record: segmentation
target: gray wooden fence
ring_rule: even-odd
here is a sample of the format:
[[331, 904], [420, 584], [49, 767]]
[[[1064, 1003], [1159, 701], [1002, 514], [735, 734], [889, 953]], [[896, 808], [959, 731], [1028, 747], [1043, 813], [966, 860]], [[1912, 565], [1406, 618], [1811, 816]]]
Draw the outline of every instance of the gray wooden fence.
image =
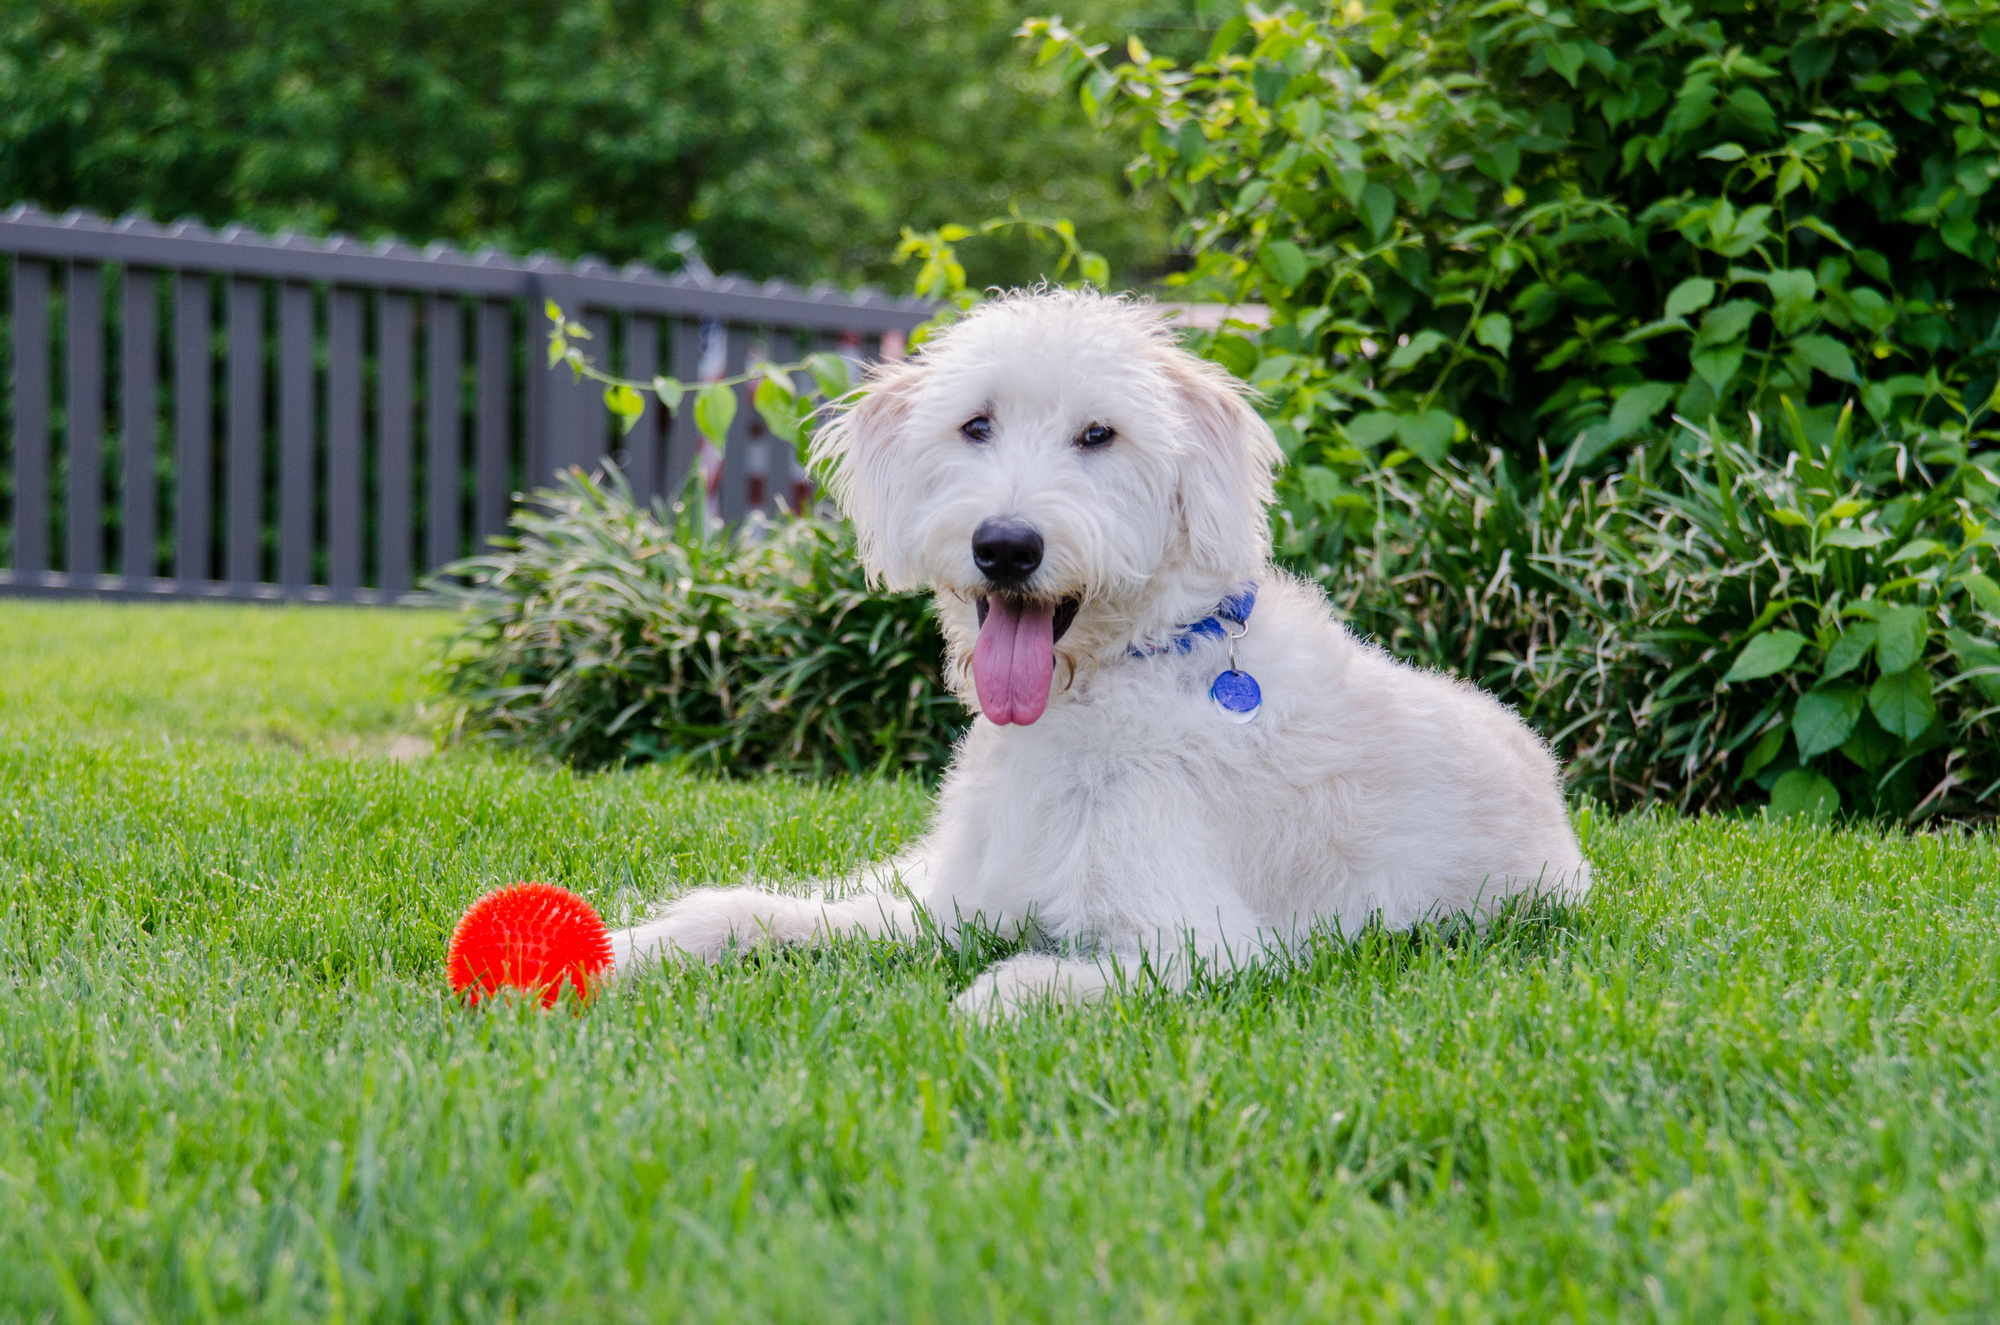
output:
[[[919, 301], [581, 262], [259, 234], [14, 208], [0, 215], [5, 294], [0, 300], [0, 593], [394, 602], [423, 576], [503, 532], [513, 501], [562, 470], [615, 457], [641, 495], [679, 493], [700, 445], [689, 403], [671, 419], [652, 398], [638, 428], [621, 439], [592, 385], [546, 367], [544, 301], [551, 298], [595, 332], [589, 349], [600, 365], [646, 381], [661, 371], [691, 383], [829, 348], [863, 361], [895, 347], [931, 310]], [[788, 444], [768, 437], [744, 390], [715, 493], [725, 520], [800, 504], [811, 492]]]

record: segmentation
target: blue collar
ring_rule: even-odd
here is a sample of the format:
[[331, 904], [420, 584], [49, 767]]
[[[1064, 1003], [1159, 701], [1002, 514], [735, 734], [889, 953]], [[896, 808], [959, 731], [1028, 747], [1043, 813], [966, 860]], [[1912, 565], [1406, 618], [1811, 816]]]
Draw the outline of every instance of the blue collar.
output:
[[1247, 625], [1256, 601], [1256, 584], [1247, 581], [1240, 592], [1220, 602], [1212, 614], [1182, 627], [1168, 645], [1142, 649], [1136, 646], [1129, 650], [1132, 657], [1147, 657], [1169, 652], [1188, 653], [1202, 637], [1225, 641], [1231, 632], [1221, 623], [1228, 621], [1240, 626]]

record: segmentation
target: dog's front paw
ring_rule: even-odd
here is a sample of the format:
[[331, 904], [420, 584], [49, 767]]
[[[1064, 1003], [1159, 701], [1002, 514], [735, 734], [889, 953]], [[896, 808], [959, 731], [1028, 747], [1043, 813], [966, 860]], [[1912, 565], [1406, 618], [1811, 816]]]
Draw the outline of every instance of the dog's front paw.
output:
[[1107, 985], [1101, 970], [1094, 964], [1036, 954], [1026, 954], [1009, 959], [985, 971], [953, 1001], [955, 1009], [961, 1013], [986, 1018], [1012, 1017], [1032, 1007], [1083, 1003], [1102, 995]]
[[713, 962], [733, 948], [749, 947], [764, 937], [769, 925], [763, 911], [772, 900], [770, 895], [746, 889], [704, 889], [684, 896], [653, 921], [611, 934], [615, 970], [624, 972], [639, 964], [677, 958]]

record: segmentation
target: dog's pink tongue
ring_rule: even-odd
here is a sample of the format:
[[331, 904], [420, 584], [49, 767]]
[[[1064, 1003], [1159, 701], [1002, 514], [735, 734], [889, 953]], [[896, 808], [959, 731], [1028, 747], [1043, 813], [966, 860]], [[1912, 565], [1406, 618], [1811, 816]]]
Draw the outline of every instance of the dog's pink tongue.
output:
[[1032, 724], [1042, 716], [1047, 707], [1054, 666], [1053, 604], [1028, 604], [996, 594], [989, 599], [988, 613], [977, 638], [973, 659], [975, 685], [983, 712], [994, 724]]

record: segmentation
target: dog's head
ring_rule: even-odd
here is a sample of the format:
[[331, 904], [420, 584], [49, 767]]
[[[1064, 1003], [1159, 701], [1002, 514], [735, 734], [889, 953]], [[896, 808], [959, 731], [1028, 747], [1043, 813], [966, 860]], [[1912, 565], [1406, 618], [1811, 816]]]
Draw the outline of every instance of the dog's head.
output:
[[1034, 722], [1047, 705], [1057, 641], [1074, 664], [1203, 615], [1267, 559], [1272, 466], [1281, 458], [1271, 434], [1229, 374], [1182, 349], [1148, 306], [1098, 295], [1056, 291], [1014, 294], [989, 302], [931, 338], [913, 359], [876, 370], [859, 402], [820, 431], [813, 448], [830, 473], [833, 495], [857, 527], [862, 558], [872, 574], [894, 589], [933, 588], [953, 647], [970, 656], [981, 706], [995, 722]]

